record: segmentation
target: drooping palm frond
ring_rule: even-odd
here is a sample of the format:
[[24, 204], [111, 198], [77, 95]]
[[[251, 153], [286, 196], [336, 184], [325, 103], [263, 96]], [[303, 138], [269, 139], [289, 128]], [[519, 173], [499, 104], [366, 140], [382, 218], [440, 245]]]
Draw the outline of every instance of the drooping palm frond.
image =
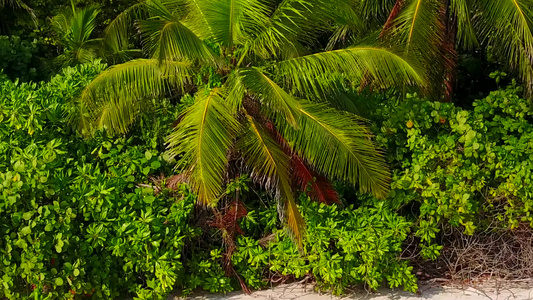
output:
[[406, 0], [401, 7], [399, 14], [392, 20], [386, 33], [388, 37], [395, 45], [399, 44], [403, 46], [406, 52], [414, 52], [424, 57], [437, 53], [443, 39], [444, 25], [441, 17], [443, 13], [444, 8], [440, 0]]
[[339, 196], [330, 181], [310, 169], [301, 158], [294, 154], [291, 159], [292, 171], [293, 179], [300, 190], [307, 193], [313, 200], [329, 205], [336, 203], [340, 203]]
[[167, 60], [200, 60], [205, 63], [212, 63], [216, 61], [214, 53], [208, 48], [204, 42], [200, 39], [188, 28], [178, 20], [151, 19], [147, 20], [142, 20], [138, 22], [141, 31], [142, 31], [147, 52], [161, 63]]
[[529, 0], [500, 0], [496, 1], [484, 0], [479, 0], [483, 11], [483, 20], [480, 22], [481, 36], [483, 40], [495, 46], [494, 51], [504, 60], [509, 61], [511, 67], [518, 71], [525, 84], [529, 94], [533, 93], [533, 3]]
[[21, 9], [27, 12], [30, 17], [35, 24], [37, 25], [37, 18], [33, 9], [26, 4], [26, 3], [21, 0], [0, 0], [0, 10], [5, 8], [8, 7], [15, 9]]
[[[123, 133], [128, 131], [128, 127], [141, 111], [136, 103], [146, 98], [163, 96], [173, 90], [182, 88], [190, 82], [190, 64], [186, 62], [167, 62], [160, 67], [158, 60], [141, 59], [114, 66], [103, 72], [88, 85], [82, 93], [80, 100], [82, 117], [87, 120], [83, 123], [95, 127], [104, 128], [111, 132]], [[84, 128], [86, 132], [92, 128]]]
[[477, 35], [476, 34], [472, 19], [473, 17], [472, 13], [474, 10], [474, 6], [472, 1], [466, 0], [451, 0], [450, 5], [451, 13], [457, 17], [457, 39], [459, 43], [467, 49], [470, 49], [478, 45]]
[[244, 133], [238, 143], [238, 147], [242, 152], [247, 165], [254, 180], [271, 190], [276, 192], [276, 197], [282, 201], [283, 214], [287, 221], [290, 230], [297, 241], [301, 242], [305, 229], [304, 230], [305, 223], [296, 205], [293, 192], [291, 187], [290, 164], [289, 158], [261, 124], [255, 121], [251, 116], [247, 115], [245, 129]]
[[104, 31], [104, 44], [110, 49], [112, 53], [117, 53], [129, 50], [130, 38], [132, 34], [132, 29], [136, 20], [144, 19], [147, 15], [147, 5], [145, 1], [134, 4], [122, 12], [116, 17], [111, 22]]
[[239, 74], [244, 85], [250, 93], [261, 100], [262, 107], [266, 108], [267, 110], [275, 113], [281, 115], [284, 120], [295, 126], [297, 122], [299, 110], [298, 109], [299, 104], [296, 99], [281, 88], [275, 82], [262, 72], [255, 68], [240, 68]]
[[388, 49], [373, 47], [355, 47], [318, 53], [279, 62], [274, 65], [287, 88], [301, 94], [314, 94], [322, 97], [324, 92], [337, 89], [339, 82], [349, 81], [353, 84], [357, 85], [365, 78], [370, 80], [372, 87], [383, 88], [395, 86], [412, 85], [424, 86], [425, 75], [414, 65]]
[[405, 55], [416, 61], [420, 61], [425, 67], [431, 85], [429, 90], [435, 99], [440, 99], [443, 94], [450, 96], [452, 85], [450, 81], [451, 73], [455, 68], [456, 56], [454, 28], [452, 19], [456, 16], [452, 13], [460, 13], [464, 22], [467, 7], [456, 1], [454, 10], [447, 6], [444, 0], [401, 0], [396, 4], [401, 3], [400, 10], [393, 10], [389, 19], [386, 24], [382, 33], [382, 37], [386, 44], [402, 47]]
[[227, 167], [228, 159], [228, 152], [239, 128], [238, 123], [222, 96], [220, 90], [216, 88], [209, 92], [199, 91], [196, 96], [196, 102], [182, 114], [181, 120], [168, 139], [168, 153], [173, 157], [180, 157], [177, 167], [185, 167], [190, 177], [189, 181], [194, 191], [198, 193], [198, 203], [205, 205], [216, 205], [217, 199], [223, 192], [223, 181]]
[[377, 150], [371, 139], [371, 134], [364, 125], [362, 119], [348, 113], [342, 113], [323, 104], [317, 104], [303, 101], [300, 110], [299, 128], [295, 129], [290, 126], [286, 126], [282, 130], [282, 134], [293, 146], [294, 151], [301, 157], [310, 163], [315, 169], [329, 178], [339, 179], [358, 186], [362, 192], [372, 192], [377, 198], [387, 196], [390, 177], [388, 168], [381, 152]]

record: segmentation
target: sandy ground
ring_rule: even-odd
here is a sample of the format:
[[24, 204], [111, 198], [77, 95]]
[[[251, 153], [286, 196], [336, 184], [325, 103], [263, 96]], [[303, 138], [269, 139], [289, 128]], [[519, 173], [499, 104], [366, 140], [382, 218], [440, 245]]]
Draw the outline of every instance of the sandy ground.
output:
[[[272, 299], [291, 300], [348, 300], [352, 299], [357, 300], [418, 300], [422, 299], [435, 300], [533, 300], [533, 288], [517, 287], [506, 289], [497, 289], [493, 286], [487, 285], [475, 288], [459, 288], [436, 286], [431, 287], [427, 286], [420, 287], [420, 293], [416, 295], [414, 294], [401, 291], [386, 289], [381, 290], [375, 293], [369, 294], [364, 291], [356, 291], [340, 297], [333, 296], [328, 294], [321, 294], [314, 292], [312, 287], [308, 285], [307, 287], [297, 284], [291, 284], [289, 285], [283, 285], [266, 290], [254, 292], [250, 295], [245, 295], [239, 292], [231, 293], [224, 295], [214, 295], [210, 294], [196, 295], [187, 299], [200, 300], [268, 300]], [[168, 300], [177, 300], [183, 298], [173, 297], [169, 297]]]

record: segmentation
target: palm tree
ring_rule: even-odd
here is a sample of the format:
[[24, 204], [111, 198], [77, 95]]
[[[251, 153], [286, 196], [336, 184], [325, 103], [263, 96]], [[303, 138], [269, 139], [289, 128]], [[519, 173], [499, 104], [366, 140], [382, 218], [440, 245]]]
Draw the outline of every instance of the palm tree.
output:
[[[468, 50], [480, 45], [490, 46], [495, 55], [502, 61], [507, 62], [512, 69], [516, 70], [522, 79], [530, 96], [533, 90], [533, 1], [529, 0], [396, 0], [383, 29], [380, 36], [385, 43], [396, 45], [401, 44], [405, 53], [413, 58], [423, 62], [434, 83], [433, 92], [438, 95], [450, 100], [453, 92], [454, 76], [457, 59], [457, 48]], [[391, 1], [384, 1], [383, 6], [388, 7]]]
[[97, 17], [100, 11], [96, 6], [88, 6], [84, 8], [76, 8], [71, 0], [71, 8], [57, 15], [51, 19], [52, 23], [52, 27], [57, 35], [64, 52], [56, 58], [56, 62], [63, 67], [81, 63], [89, 62], [97, 57], [97, 52], [100, 51], [102, 39], [91, 39], [91, 36], [97, 24]]
[[97, 26], [98, 18], [100, 11], [97, 6], [92, 5], [82, 8], [76, 8], [73, 1], [71, 1], [71, 7], [51, 19], [53, 29], [58, 37], [64, 52], [56, 58], [56, 62], [60, 67], [71, 66], [76, 64], [89, 62], [96, 58], [100, 58], [109, 63], [123, 62], [138, 56], [140, 51], [128, 49], [128, 44], [117, 46], [107, 43], [108, 39], [96, 38], [91, 38], [93, 32]]
[[99, 75], [83, 92], [80, 99], [81, 124], [85, 132], [102, 128], [113, 133], [125, 133], [152, 98], [180, 95], [194, 91], [195, 103], [183, 112], [178, 124], [168, 138], [168, 153], [177, 159], [177, 167], [186, 174], [200, 204], [215, 205], [220, 196], [231, 165], [237, 165], [255, 181], [273, 193], [283, 208], [282, 212], [295, 238], [300, 242], [304, 224], [295, 202], [293, 181], [305, 188], [309, 184], [315, 198], [326, 202], [332, 198], [326, 178], [345, 181], [380, 198], [388, 193], [389, 171], [380, 151], [375, 148], [364, 120], [352, 114], [335, 109], [328, 101], [329, 96], [358, 85], [363, 79], [376, 88], [416, 84], [423, 85], [423, 77], [412, 65], [388, 49], [365, 46], [313, 53], [309, 49], [331, 28], [335, 21], [351, 18], [356, 12], [351, 9], [351, 0], [320, 1], [290, 0], [277, 1], [257, 0], [156, 0], [140, 3], [117, 17], [106, 31], [108, 43], [119, 45], [127, 43], [127, 22], [134, 19], [143, 40], [144, 50], [150, 58], [133, 60], [112, 67]]

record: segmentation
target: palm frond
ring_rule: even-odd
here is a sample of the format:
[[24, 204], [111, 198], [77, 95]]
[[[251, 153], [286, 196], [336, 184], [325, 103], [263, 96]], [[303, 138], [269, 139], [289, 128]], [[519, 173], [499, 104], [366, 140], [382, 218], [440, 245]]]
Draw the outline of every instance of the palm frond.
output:
[[230, 0], [208, 1], [188, 0], [189, 13], [186, 19], [187, 24], [191, 24], [191, 29], [204, 39], [211, 39], [218, 43], [227, 49], [232, 49], [235, 44], [241, 44], [247, 35], [256, 31], [260, 28], [264, 27], [268, 19], [268, 7], [263, 0]]
[[483, 21], [480, 25], [482, 38], [487, 42], [494, 45], [494, 51], [503, 59], [509, 61], [511, 67], [518, 71], [526, 86], [529, 94], [533, 92], [533, 8], [531, 0], [502, 0], [496, 1], [484, 0], [480, 0], [481, 6], [483, 10]]
[[364, 13], [360, 10], [361, 8], [360, 1], [343, 1], [341, 7], [331, 7], [330, 10], [339, 12], [335, 19], [336, 28], [331, 35], [325, 50], [329, 51], [339, 48], [344, 48], [348, 46], [353, 45], [355, 40], [359, 39], [373, 29], [373, 26], [369, 20], [364, 17]]
[[239, 74], [243, 83], [247, 90], [257, 98], [261, 100], [262, 107], [282, 116], [284, 120], [288, 121], [292, 125], [296, 127], [298, 115], [298, 108], [299, 104], [296, 99], [281, 88], [275, 82], [262, 72], [255, 68], [240, 68]]
[[85, 42], [89, 40], [92, 33], [96, 27], [97, 16], [101, 11], [95, 6], [89, 6], [82, 8], [75, 10], [71, 21], [71, 30], [72, 42], [76, 44], [76, 45], [80, 45]]
[[300, 56], [302, 48], [301, 44], [313, 44], [317, 40], [319, 34], [330, 28], [331, 24], [340, 20], [346, 20], [358, 15], [356, 14], [351, 14], [354, 3], [350, 0], [317, 0], [313, 1], [305, 0], [283, 0], [274, 8], [268, 21], [266, 26], [256, 33], [252, 35], [252, 39], [247, 42], [245, 55], [251, 53], [260, 57], [266, 58], [273, 57], [282, 57], [284, 58]]
[[146, 2], [142, 1], [131, 6], [122, 12], [116, 17], [111, 22], [104, 31], [104, 44], [115, 53], [123, 51], [129, 48], [129, 39], [132, 34], [131, 30], [135, 21], [142, 19], [146, 16], [147, 10]]
[[431, 55], [437, 52], [438, 48], [441, 44], [443, 39], [444, 25], [441, 18], [444, 9], [441, 2], [436, 0], [408, 0], [403, 4], [400, 12], [394, 20], [390, 23], [390, 28], [387, 33], [389, 39], [396, 45], [398, 44], [403, 45], [406, 52], [417, 52], [423, 56], [427, 54]]
[[145, 46], [148, 53], [154, 58], [162, 62], [169, 60], [176, 60], [180, 61], [185, 59], [190, 60], [199, 60], [205, 63], [211, 63], [216, 60], [215, 56], [201, 39], [198, 38], [192, 31], [179, 21], [175, 20], [152, 19], [142, 20], [138, 22], [140, 28], [143, 34]]
[[304, 234], [304, 222], [296, 205], [293, 192], [291, 187], [290, 164], [289, 158], [281, 148], [260, 123], [255, 121], [251, 116], [247, 115], [245, 130], [238, 144], [239, 149], [241, 150], [244, 158], [250, 170], [251, 176], [256, 182], [264, 186], [269, 190], [275, 192], [277, 198], [282, 200], [284, 217], [293, 236], [300, 245]]
[[451, 0], [450, 5], [452, 14], [457, 15], [457, 38], [460, 44], [464, 46], [465, 48], [470, 49], [478, 45], [478, 42], [474, 26], [472, 20], [472, 12], [474, 8], [472, 1], [466, 0]]
[[238, 123], [231, 113], [230, 109], [223, 98], [219, 89], [215, 89], [207, 93], [200, 91], [196, 96], [196, 102], [182, 114], [181, 121], [168, 138], [168, 153], [173, 157], [180, 156], [177, 167], [185, 167], [190, 177], [190, 183], [193, 190], [198, 193], [198, 203], [205, 205], [216, 205], [217, 199], [223, 192], [223, 184], [228, 162], [228, 151], [238, 130]]
[[10, 7], [14, 9], [21, 9], [26, 11], [34, 23], [37, 25], [37, 18], [33, 9], [26, 4], [26, 3], [21, 0], [0, 0], [0, 9], [4, 8], [9, 6]]
[[227, 95], [227, 100], [234, 113], [237, 113], [242, 107], [246, 94], [246, 87], [243, 82], [241, 74], [240, 69], [238, 69], [233, 71], [229, 74], [228, 78], [225, 84], [227, 91], [228, 97]]
[[371, 20], [376, 20], [382, 24], [385, 22], [396, 4], [397, 6], [399, 2], [404, 0], [375, 0], [373, 1], [361, 1], [360, 5], [361, 5], [360, 9], [359, 9], [362, 14], [364, 19]]
[[[129, 126], [142, 111], [139, 102], [146, 98], [163, 96], [172, 90], [182, 88], [190, 82], [190, 64], [186, 62], [166, 62], [160, 67], [158, 60], [139, 59], [116, 65], [103, 72], [96, 78], [83, 90], [80, 99], [82, 118], [86, 119], [83, 123], [99, 128], [104, 128], [110, 132], [123, 133], [127, 131]], [[93, 128], [82, 128], [86, 131], [91, 131]]]
[[354, 85], [359, 85], [363, 78], [368, 79], [373, 87], [380, 88], [386, 88], [396, 86], [412, 85], [425, 86], [425, 74], [414, 64], [387, 49], [375, 47], [354, 47], [345, 49], [329, 51], [286, 60], [275, 64], [279, 74], [286, 87], [300, 94], [314, 94], [321, 98], [327, 91], [334, 90], [339, 86], [339, 82], [349, 82]]
[[371, 192], [377, 197], [385, 197], [388, 192], [390, 176], [389, 170], [381, 152], [376, 148], [371, 139], [371, 134], [364, 125], [362, 119], [351, 114], [338, 111], [323, 104], [319, 104], [303, 101], [300, 110], [299, 128], [295, 129], [290, 126], [285, 126], [282, 130], [282, 134], [293, 146], [293, 150], [319, 172], [329, 178], [345, 181], [358, 186], [362, 192]]

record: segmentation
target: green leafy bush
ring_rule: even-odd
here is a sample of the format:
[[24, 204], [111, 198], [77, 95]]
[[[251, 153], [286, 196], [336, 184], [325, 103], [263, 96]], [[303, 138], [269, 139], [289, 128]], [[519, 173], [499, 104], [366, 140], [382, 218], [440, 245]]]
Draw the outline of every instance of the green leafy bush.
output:
[[462, 109], [449, 103], [429, 102], [412, 95], [404, 101], [391, 101], [376, 110], [378, 141], [388, 149], [390, 163], [394, 166], [394, 170], [390, 200], [393, 209], [410, 208], [417, 220], [415, 234], [421, 241], [423, 257], [433, 259], [437, 258], [442, 247], [437, 243], [442, 226], [462, 226], [466, 234], [473, 234], [478, 230], [484, 231], [488, 228], [513, 229], [523, 222], [533, 225], [531, 210], [533, 203], [532, 185], [533, 165], [533, 125], [529, 122], [532, 114], [528, 102], [520, 97], [521, 88], [513, 84], [507, 88], [491, 92], [488, 97], [475, 101], [473, 110]]
[[[251, 185], [245, 176], [231, 181], [217, 210], [195, 209], [196, 199], [184, 184], [172, 189], [165, 188], [165, 175], [172, 174], [172, 163], [164, 153], [164, 139], [183, 107], [191, 105], [192, 97], [184, 97], [179, 106], [167, 100], [153, 101], [143, 109], [150, 111], [126, 136], [108, 137], [103, 132], [88, 140], [83, 139], [67, 121], [78, 93], [106, 66], [98, 62], [67, 69], [46, 83], [19, 84], [0, 76], [0, 299], [71, 299], [75, 298], [110, 299], [125, 295], [136, 295], [136, 299], [162, 299], [175, 288], [186, 294], [198, 289], [214, 292], [226, 292], [239, 288], [239, 282], [258, 290], [279, 279], [294, 280], [310, 277], [316, 280], [318, 288], [340, 294], [349, 286], [361, 284], [374, 290], [384, 283], [414, 292], [418, 288], [410, 261], [400, 258], [406, 238], [419, 238], [424, 258], [435, 259], [440, 253], [439, 237], [443, 226], [462, 226], [469, 235], [488, 228], [513, 229], [523, 223], [533, 224], [531, 187], [533, 148], [533, 126], [530, 122], [531, 112], [527, 101], [519, 97], [521, 89], [514, 85], [475, 102], [471, 111], [450, 104], [426, 101], [413, 94], [400, 102], [392, 99], [373, 109], [378, 142], [388, 149], [388, 159], [394, 169], [391, 194], [385, 201], [355, 194], [355, 200], [343, 200], [343, 204], [327, 206], [310, 201], [305, 195], [300, 197], [300, 207], [307, 224], [307, 234], [301, 250], [282, 227], [273, 199]], [[222, 204], [232, 203], [238, 197], [247, 210], [232, 233], [226, 228], [214, 226], [217, 214], [226, 211]], [[345, 191], [345, 198], [353, 198], [351, 192]]]
[[0, 61], [0, 69], [12, 79], [19, 79], [22, 81], [28, 81], [37, 77], [36, 65], [37, 61], [35, 56], [38, 51], [37, 43], [34, 39], [33, 41], [23, 40], [17, 36], [0, 36]]
[[[209, 224], [212, 214], [204, 212], [196, 216], [195, 198], [184, 185], [172, 190], [141, 183], [173, 172], [164, 152], [164, 139], [182, 107], [192, 104], [190, 97], [185, 97], [179, 106], [166, 101], [153, 101], [153, 105], [143, 108], [152, 112], [136, 125], [129, 136], [109, 137], [102, 133], [87, 141], [72, 129], [67, 118], [82, 87], [106, 67], [97, 63], [66, 69], [46, 83], [19, 84], [0, 77], [0, 299], [66, 299], [90, 297], [94, 299], [113, 299], [120, 295], [135, 294], [137, 299], [162, 299], [176, 287], [186, 294], [200, 288], [213, 292], [227, 292], [239, 287], [239, 281], [228, 270], [223, 236]], [[262, 206], [255, 195], [246, 200], [249, 213], [240, 221], [244, 234], [236, 237], [236, 248], [231, 258], [236, 272], [251, 288], [263, 288], [271, 278], [268, 274], [290, 278], [315, 277], [323, 289], [332, 289], [339, 293], [349, 285], [363, 283], [374, 290], [386, 279], [391, 286], [404, 285], [406, 289], [415, 291], [416, 283], [408, 263], [397, 258], [403, 242], [410, 230], [410, 223], [380, 203], [357, 208], [319, 205], [303, 197], [301, 207], [308, 224], [308, 239], [301, 253], [283, 229], [274, 206]], [[240, 189], [248, 190], [248, 179], [233, 181], [228, 187], [228, 196]], [[275, 239], [261, 247], [262, 236], [272, 234]]]
[[[390, 287], [401, 287], [414, 293], [417, 289], [416, 280], [408, 261], [399, 259], [403, 243], [410, 231], [411, 223], [388, 208], [384, 202], [378, 202], [373, 205], [356, 208], [352, 206], [342, 208], [336, 205], [329, 206], [312, 201], [305, 197], [301, 197], [301, 208], [307, 224], [307, 240], [301, 253], [284, 230], [275, 230], [275, 236], [266, 243], [248, 236], [240, 236], [237, 240], [237, 249], [232, 258], [233, 264], [249, 286], [256, 288], [264, 287], [268, 282], [264, 280], [270, 274], [297, 279], [310, 275], [316, 280], [319, 288], [341, 294], [347, 287], [362, 283], [369, 289], [376, 289], [386, 280]], [[252, 210], [243, 221], [243, 227], [249, 229], [271, 223], [276, 219], [275, 209]]]
[[[102, 135], [93, 140], [82, 140], [67, 123], [65, 116], [68, 112], [68, 101], [105, 66], [97, 64], [65, 69], [62, 74], [43, 84], [19, 84], [4, 80], [0, 85], [0, 298], [15, 299], [70, 299], [82, 294], [98, 299], [109, 299], [128, 292], [138, 292], [140, 299], [148, 299], [167, 293], [183, 278], [182, 253], [187, 241], [199, 234], [188, 222], [196, 199], [185, 188], [155, 195], [153, 188], [138, 188], [137, 183], [145, 180], [151, 175], [170, 170], [159, 151], [162, 141], [156, 130], [159, 123], [175, 119], [172, 111], [151, 122], [146, 134], [128, 138], [109, 138]], [[158, 111], [165, 110], [164, 105], [159, 105]]]

